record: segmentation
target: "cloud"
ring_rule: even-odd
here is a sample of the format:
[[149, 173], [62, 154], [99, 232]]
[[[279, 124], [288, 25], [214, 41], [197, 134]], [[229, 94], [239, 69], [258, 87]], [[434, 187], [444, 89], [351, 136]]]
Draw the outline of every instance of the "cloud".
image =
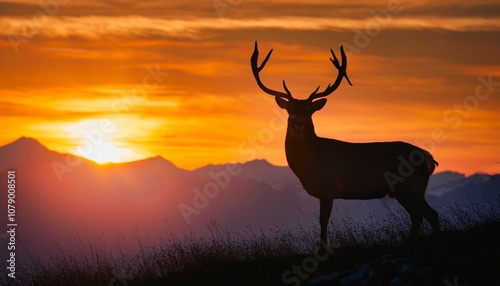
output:
[[[134, 15], [152, 18], [177, 19], [182, 18], [209, 18], [218, 19], [221, 12], [224, 18], [253, 19], [289, 16], [300, 17], [313, 17], [327, 18], [332, 16], [342, 18], [363, 18], [369, 15], [373, 11], [387, 10], [391, 7], [402, 7], [404, 14], [413, 17], [454, 17], [458, 16], [479, 17], [498, 17], [500, 6], [498, 1], [492, 0], [471, 1], [461, 0], [451, 2], [447, 1], [442, 2], [425, 0], [365, 0], [348, 2], [344, 1], [318, 0], [313, 1], [299, 0], [278, 0], [274, 1], [256, 0], [234, 1], [196, 1], [192, 0], [174, 1], [168, 1], [154, 0], [141, 2], [132, 0], [115, 0], [59, 1], [5, 0], [0, 3], [0, 16], [31, 16], [38, 11], [42, 11], [55, 3], [60, 3], [57, 12], [58, 16], [121, 16]], [[225, 4], [218, 7], [217, 3]]]
[[414, 18], [402, 16], [390, 20], [387, 24], [378, 22], [372, 18], [359, 19], [345, 18], [291, 17], [281, 17], [246, 19], [226, 19], [218, 21], [212, 18], [178, 19], [172, 19], [150, 18], [138, 16], [110, 17], [104, 16], [87, 16], [83, 17], [53, 17], [47, 20], [47, 25], [38, 24], [35, 20], [13, 17], [6, 17], [0, 18], [0, 33], [8, 36], [16, 35], [28, 38], [38, 34], [50, 37], [58, 37], [62, 38], [77, 37], [96, 40], [110, 36], [131, 37], [162, 36], [184, 38], [197, 38], [210, 37], [210, 33], [231, 30], [278, 29], [287, 30], [323, 30], [352, 31], [366, 28], [370, 22], [372, 27], [378, 25], [382, 29], [425, 30], [450, 31], [500, 31], [500, 18], [462, 17], [458, 18], [452, 17], [445, 18], [439, 17]]

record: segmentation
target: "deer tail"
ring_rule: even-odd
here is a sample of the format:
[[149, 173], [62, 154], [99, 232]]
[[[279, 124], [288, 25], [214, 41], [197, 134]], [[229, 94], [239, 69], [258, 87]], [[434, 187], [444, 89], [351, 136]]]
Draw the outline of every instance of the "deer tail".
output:
[[428, 151], [424, 150], [423, 151], [425, 155], [425, 163], [429, 173], [429, 176], [433, 174], [435, 170], [436, 166], [439, 166], [439, 164]]

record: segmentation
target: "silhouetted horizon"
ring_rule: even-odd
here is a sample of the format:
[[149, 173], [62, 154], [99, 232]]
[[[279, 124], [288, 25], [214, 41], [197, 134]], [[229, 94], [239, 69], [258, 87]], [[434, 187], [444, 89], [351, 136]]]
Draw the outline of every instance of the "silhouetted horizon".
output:
[[[44, 145], [37, 139], [35, 137], [27, 136], [22, 136], [0, 147], [1, 148], [9, 146], [31, 148], [31, 150], [45, 150], [62, 155], [66, 155], [75, 156], [87, 162], [102, 166], [128, 164], [160, 159], [180, 170], [189, 171], [196, 171], [212, 167], [216, 167], [237, 164], [242, 165], [254, 163], [261, 163], [263, 166], [268, 165], [279, 167], [289, 168], [289, 166], [273, 164], [265, 158], [252, 159], [247, 161], [237, 162], [215, 163], [211, 163], [190, 169], [184, 169], [179, 167], [171, 160], [160, 155], [156, 155], [136, 160], [121, 162], [98, 163], [94, 161], [81, 156], [69, 153], [62, 153], [50, 149]], [[466, 175], [468, 177], [477, 174], [489, 174], [494, 175], [499, 173], [476, 172], [471, 174], [467, 174], [458, 170], [437, 170], [433, 175], [445, 173], [454, 173]]]

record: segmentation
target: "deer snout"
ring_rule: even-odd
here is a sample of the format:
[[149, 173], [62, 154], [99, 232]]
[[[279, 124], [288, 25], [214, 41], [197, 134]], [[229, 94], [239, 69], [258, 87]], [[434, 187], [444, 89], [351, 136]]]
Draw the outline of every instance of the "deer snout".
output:
[[298, 131], [302, 131], [304, 128], [306, 124], [306, 121], [302, 118], [297, 118], [293, 120], [292, 125], [294, 129], [294, 130]]

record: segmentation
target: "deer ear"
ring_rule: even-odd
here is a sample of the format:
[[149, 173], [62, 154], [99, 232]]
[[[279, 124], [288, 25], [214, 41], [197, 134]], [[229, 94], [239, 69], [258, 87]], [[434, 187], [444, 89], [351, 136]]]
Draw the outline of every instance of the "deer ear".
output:
[[323, 108], [327, 101], [327, 99], [323, 98], [324, 99], [320, 99], [312, 102], [312, 106], [313, 112], [321, 110]]
[[290, 103], [286, 100], [278, 96], [275, 96], [275, 100], [279, 107], [286, 110], [288, 108], [289, 104]]

